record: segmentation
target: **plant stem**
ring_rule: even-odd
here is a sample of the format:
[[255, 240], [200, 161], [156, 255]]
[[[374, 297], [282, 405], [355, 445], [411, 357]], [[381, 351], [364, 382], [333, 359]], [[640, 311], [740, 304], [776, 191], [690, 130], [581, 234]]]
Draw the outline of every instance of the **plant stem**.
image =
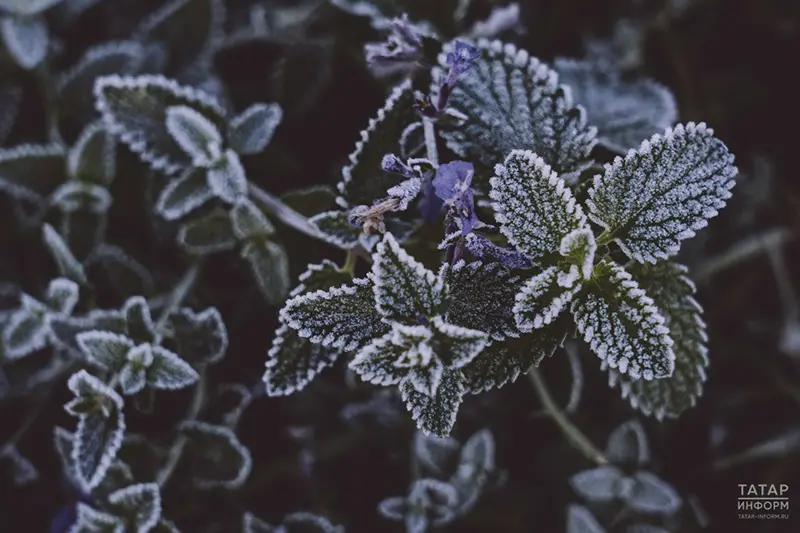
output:
[[428, 160], [429, 159], [435, 166], [439, 164], [438, 150], [437, 145], [433, 119], [424, 116], [423, 121], [424, 134]]
[[547, 414], [559, 427], [563, 433], [575, 448], [582, 452], [588, 459], [598, 465], [608, 464], [609, 460], [605, 456], [580, 429], [575, 426], [557, 405], [553, 399], [549, 391], [541, 374], [537, 368], [534, 368], [528, 373], [529, 379]]
[[58, 116], [55, 97], [54, 86], [49, 67], [45, 61], [35, 71], [37, 80], [44, 99], [44, 109], [47, 121], [48, 134], [48, 138], [51, 143], [58, 144], [64, 144], [58, 126]]
[[202, 265], [202, 260], [197, 260], [190, 266], [176, 285], [171, 292], [155, 324], [156, 337], [156, 343], [160, 343], [163, 336], [163, 331], [171, 313], [177, 309], [188, 296], [197, 281]]
[[249, 194], [256, 200], [271, 214], [288, 226], [310, 237], [321, 240], [325, 240], [324, 234], [311, 224], [305, 216], [292, 209], [275, 196], [252, 183], [249, 183]]
[[349, 274], [353, 277], [355, 268], [357, 261], [358, 254], [351, 248], [347, 253], [344, 265], [341, 267], [341, 271]]

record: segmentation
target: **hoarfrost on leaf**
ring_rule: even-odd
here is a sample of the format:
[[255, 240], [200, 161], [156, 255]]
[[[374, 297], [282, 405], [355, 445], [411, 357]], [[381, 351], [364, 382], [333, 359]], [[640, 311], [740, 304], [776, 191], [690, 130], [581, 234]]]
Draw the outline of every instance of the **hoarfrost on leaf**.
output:
[[567, 307], [581, 288], [581, 284], [576, 284], [572, 287], [564, 287], [559, 283], [562, 273], [557, 266], [550, 266], [532, 278], [528, 280], [516, 296], [513, 311], [517, 326], [521, 332], [529, 332], [537, 330], [554, 322]]
[[682, 504], [682, 500], [673, 487], [653, 474], [648, 472], [641, 471], [634, 474], [631, 478], [633, 482], [630, 490], [624, 498], [626, 505], [632, 509], [643, 513], [669, 515], [678, 510]]
[[177, 220], [203, 205], [214, 198], [214, 193], [208, 184], [207, 169], [188, 167], [179, 177], [171, 179], [161, 192], [158, 198], [155, 209], [165, 220]]
[[605, 174], [595, 176], [587, 204], [590, 218], [606, 229], [606, 233], [617, 243], [626, 255], [637, 261], [654, 263], [678, 252], [681, 241], [694, 236], [696, 231], [706, 227], [709, 219], [717, 215], [730, 197], [737, 169], [733, 164], [734, 158], [724, 143], [713, 136], [714, 131], [703, 123], [689, 123], [669, 129], [662, 135], [656, 135], [642, 143], [638, 150], [632, 150], [623, 158], [618, 156], [612, 164], [605, 164]]
[[69, 530], [69, 533], [125, 533], [126, 529], [123, 520], [115, 515], [96, 510], [90, 506], [82, 502], [77, 502], [77, 517], [75, 522]]
[[118, 516], [123, 516], [131, 529], [137, 533], [148, 533], [160, 522], [162, 510], [160, 489], [157, 483], [140, 483], [123, 488], [112, 493], [108, 497], [108, 503]]
[[196, 382], [199, 378], [198, 373], [185, 361], [176, 354], [159, 346], [152, 346], [154, 360], [147, 370], [147, 381], [150, 386], [156, 389], [167, 390], [176, 390], [184, 388]]
[[116, 174], [116, 141], [106, 130], [102, 121], [97, 120], [85, 127], [78, 139], [72, 146], [67, 155], [67, 171], [72, 178], [92, 184], [106, 186], [110, 185]]
[[126, 300], [121, 310], [125, 318], [127, 331], [129, 337], [138, 342], [152, 342], [156, 337], [156, 328], [152, 318], [150, 308], [144, 297], [140, 296], [134, 296]]
[[275, 228], [260, 209], [251, 201], [246, 198], [234, 205], [230, 212], [230, 216], [234, 232], [239, 239], [245, 239], [263, 237], [269, 237], [275, 233]]
[[230, 204], [235, 204], [246, 197], [248, 184], [245, 170], [238, 155], [234, 151], [229, 149], [224, 152], [219, 160], [212, 165], [208, 170], [207, 175], [208, 184], [214, 196]]
[[451, 437], [441, 438], [416, 430], [413, 440], [413, 452], [416, 459], [423, 466], [433, 473], [439, 475], [443, 475], [450, 459], [458, 452], [460, 445], [457, 440]]
[[618, 426], [610, 435], [606, 447], [606, 455], [609, 460], [617, 464], [625, 464], [642, 466], [648, 463], [650, 459], [650, 452], [647, 438], [643, 425], [637, 420], [633, 419]]
[[25, 70], [32, 70], [42, 63], [46, 57], [50, 43], [48, 28], [45, 19], [41, 17], [23, 17], [5, 16], [0, 21], [0, 34], [6, 48], [16, 62]]
[[283, 117], [283, 111], [279, 104], [272, 103], [268, 104], [259, 103], [251, 106], [230, 121], [229, 141], [231, 148], [239, 154], [244, 155], [260, 153], [267, 147]]
[[114, 372], [120, 369], [126, 361], [127, 354], [136, 344], [126, 336], [107, 331], [92, 330], [80, 333], [76, 337], [77, 343], [86, 359], [91, 363], [96, 364], [109, 371]]
[[568, 506], [566, 532], [569, 533], [606, 533], [606, 531], [596, 519], [589, 509], [583, 506], [572, 504]]
[[292, 394], [305, 388], [315, 376], [325, 368], [333, 365], [338, 358], [340, 352], [335, 349], [329, 349], [317, 344], [313, 344], [306, 339], [301, 338], [296, 331], [283, 324], [276, 331], [268, 356], [264, 378], [267, 395], [272, 396], [282, 396]]
[[180, 426], [181, 432], [189, 438], [191, 464], [195, 484], [202, 489], [224, 488], [229, 489], [235, 489], [242, 486], [251, 472], [252, 466], [252, 459], [249, 450], [241, 444], [233, 431], [227, 427], [214, 425], [198, 421], [185, 421]]
[[441, 527], [450, 523], [455, 517], [453, 509], [458, 501], [458, 494], [455, 488], [448, 483], [431, 478], [423, 478], [415, 481], [411, 487], [407, 496], [387, 498], [378, 504], [378, 512], [387, 519], [405, 523], [406, 533], [425, 533], [431, 527]]
[[344, 249], [349, 249], [358, 244], [363, 232], [362, 228], [351, 223], [350, 218], [350, 214], [346, 211], [327, 211], [315, 215], [309, 219], [309, 222], [321, 232], [324, 236], [325, 241], [329, 243]]
[[595, 270], [597, 280], [576, 296], [571, 308], [577, 327], [583, 338], [597, 356], [609, 366], [622, 374], [627, 374], [631, 380], [650, 380], [671, 377], [675, 368], [675, 355], [669, 329], [665, 325], [665, 319], [650, 297], [638, 285], [631, 275], [620, 266], [604, 259]]
[[192, 108], [184, 105], [166, 108], [166, 128], [175, 141], [186, 153], [191, 158], [193, 167], [209, 167], [220, 158], [223, 139], [219, 129], [199, 112]]
[[170, 313], [167, 324], [177, 351], [187, 362], [194, 364], [213, 364], [218, 362], [224, 357], [229, 341], [226, 326], [218, 309], [211, 306], [198, 314], [188, 307], [182, 307]]
[[57, 264], [61, 275], [78, 283], [84, 285], [88, 282], [83, 266], [75, 257], [72, 253], [61, 235], [50, 225], [45, 223], [42, 227], [42, 234], [44, 242]]
[[620, 469], [612, 465], [604, 465], [592, 469], [579, 472], [570, 478], [570, 484], [575, 491], [586, 499], [592, 502], [607, 502], [612, 501], [620, 495], [620, 490], [624, 484], [625, 475]]
[[9, 148], [0, 148], [0, 189], [16, 198], [30, 201], [38, 204], [43, 202], [64, 180], [64, 147], [57, 144], [44, 145], [24, 144]]
[[434, 396], [429, 396], [418, 392], [409, 380], [405, 380], [400, 383], [400, 392], [408, 410], [412, 413], [412, 417], [417, 423], [417, 427], [423, 431], [441, 437], [448, 436], [456, 420], [457, 414], [464, 392], [464, 387], [460, 370], [445, 368], [442, 373], [440, 382]]
[[280, 244], [273, 241], [261, 239], [252, 239], [242, 248], [241, 255], [248, 263], [259, 288], [261, 292], [269, 303], [276, 305], [283, 301], [290, 289], [289, 261], [286, 249]]
[[237, 244], [238, 240], [234, 232], [229, 213], [223, 209], [216, 209], [201, 217], [185, 222], [181, 227], [177, 236], [177, 242], [186, 252], [195, 255], [205, 255], [217, 253], [233, 249]]

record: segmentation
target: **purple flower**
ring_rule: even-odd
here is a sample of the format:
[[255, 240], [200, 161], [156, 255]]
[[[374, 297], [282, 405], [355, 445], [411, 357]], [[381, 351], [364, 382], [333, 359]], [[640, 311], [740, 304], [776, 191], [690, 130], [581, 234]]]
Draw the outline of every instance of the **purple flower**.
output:
[[410, 166], [394, 154], [389, 153], [384, 155], [381, 165], [382, 169], [387, 172], [399, 174], [409, 178], [416, 177], [416, 174]]
[[438, 167], [436, 177], [432, 182], [437, 196], [445, 202], [452, 203], [457, 195], [463, 194], [467, 190], [469, 190], [474, 173], [474, 167], [472, 163], [461, 161], [454, 161], [450, 163], [443, 164]]
[[519, 252], [498, 246], [483, 235], [476, 233], [472, 233], [466, 236], [466, 247], [473, 256], [480, 259], [490, 259], [499, 262], [509, 269], [529, 269], [533, 267], [533, 262], [527, 257]]
[[449, 76], [457, 78], [470, 70], [474, 62], [478, 60], [481, 56], [481, 51], [477, 48], [461, 41], [455, 41], [455, 52], [448, 52], [446, 59], [446, 64], [450, 67]]
[[380, 77], [389, 76], [398, 72], [409, 72], [413, 70], [421, 57], [422, 40], [417, 31], [409, 21], [407, 15], [390, 20], [390, 34], [384, 42], [367, 43], [364, 47], [367, 64], [376, 76]]
[[419, 203], [418, 208], [425, 222], [432, 222], [438, 219], [444, 205], [444, 201], [436, 195], [432, 179], [428, 179], [423, 183], [422, 194], [422, 198]]

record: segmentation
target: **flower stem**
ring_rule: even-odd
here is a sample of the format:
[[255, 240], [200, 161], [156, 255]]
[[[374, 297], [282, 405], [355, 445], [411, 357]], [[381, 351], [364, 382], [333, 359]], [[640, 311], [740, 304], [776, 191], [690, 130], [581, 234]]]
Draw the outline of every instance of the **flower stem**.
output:
[[156, 343], [160, 343], [163, 336], [163, 331], [171, 313], [176, 310], [189, 295], [197, 280], [202, 266], [202, 260], [197, 260], [190, 266], [179, 281], [172, 290], [155, 324], [156, 337]]
[[289, 207], [277, 197], [266, 191], [254, 184], [250, 182], [249, 187], [249, 194], [256, 200], [271, 214], [283, 223], [299, 232], [316, 239], [325, 240], [325, 236], [314, 226], [310, 223], [306, 217]]
[[598, 465], [608, 464], [609, 460], [605, 456], [578, 427], [575, 426], [558, 406], [553, 399], [540, 372], [537, 368], [534, 368], [528, 373], [529, 379], [547, 414], [559, 427], [563, 433], [575, 448], [582, 452], [588, 459]]
[[428, 117], [423, 117], [423, 123], [424, 135], [427, 153], [427, 158], [435, 165], [439, 165], [439, 160], [434, 123], [432, 119]]

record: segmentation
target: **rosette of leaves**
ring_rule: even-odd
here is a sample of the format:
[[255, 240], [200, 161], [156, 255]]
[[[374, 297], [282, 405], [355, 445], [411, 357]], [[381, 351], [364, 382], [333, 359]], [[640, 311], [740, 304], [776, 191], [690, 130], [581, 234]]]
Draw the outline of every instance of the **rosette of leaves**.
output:
[[45, 60], [50, 46], [50, 37], [47, 24], [43, 13], [57, 4], [62, 0], [1, 0], [0, 5], [0, 35], [7, 51], [20, 67], [26, 70], [31, 70], [35, 68]]

